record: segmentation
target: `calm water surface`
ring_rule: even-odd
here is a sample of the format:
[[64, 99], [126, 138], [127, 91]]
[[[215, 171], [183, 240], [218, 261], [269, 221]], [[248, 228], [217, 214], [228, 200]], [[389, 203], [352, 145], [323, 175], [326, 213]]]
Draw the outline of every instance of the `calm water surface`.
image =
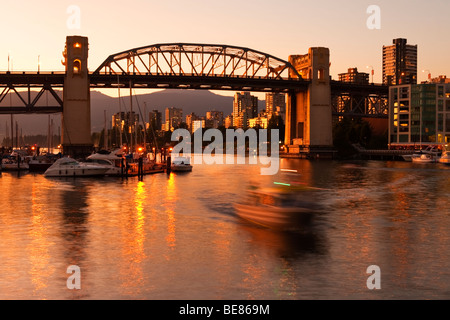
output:
[[[244, 195], [250, 181], [264, 185], [285, 179], [284, 175], [260, 176], [258, 166], [242, 165], [195, 165], [192, 173], [147, 175], [144, 180], [113, 178], [48, 179], [39, 174], [3, 173], [0, 179], [0, 299], [273, 299], [277, 300], [318, 299], [450, 299], [450, 168], [437, 164], [423, 165], [401, 162], [347, 162], [292, 160], [282, 160], [282, 168], [297, 169], [303, 182], [322, 189], [315, 199], [326, 208], [309, 229], [293, 232], [276, 232], [251, 225], [237, 217], [232, 205]], [[69, 290], [65, 284], [69, 276], [66, 271], [71, 264], [81, 267], [81, 290]], [[369, 265], [378, 265], [381, 269], [381, 290], [369, 290], [366, 285]]]

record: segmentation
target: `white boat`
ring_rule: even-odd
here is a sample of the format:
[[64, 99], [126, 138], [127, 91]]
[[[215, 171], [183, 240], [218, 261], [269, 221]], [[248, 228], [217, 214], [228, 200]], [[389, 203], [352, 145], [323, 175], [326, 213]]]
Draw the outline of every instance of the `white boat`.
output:
[[171, 165], [171, 171], [178, 172], [188, 172], [192, 171], [193, 166], [190, 163], [190, 158], [186, 157], [177, 157], [173, 159]]
[[16, 160], [8, 159], [3, 159], [1, 165], [3, 171], [14, 171], [25, 170], [29, 170], [29, 165], [25, 162], [20, 162], [20, 166]]
[[109, 167], [109, 171], [105, 174], [108, 176], [120, 176], [124, 175], [133, 176], [139, 175], [139, 162], [142, 161], [142, 174], [148, 174], [160, 172], [165, 171], [155, 163], [155, 161], [151, 160], [147, 157], [143, 157], [139, 154], [128, 155], [127, 157], [122, 157], [122, 155], [116, 152], [100, 152], [91, 155], [86, 158], [86, 164], [92, 164], [104, 166]]
[[412, 160], [415, 163], [434, 163], [439, 162], [440, 158], [440, 156], [432, 154], [423, 154], [418, 157], [413, 157]]
[[91, 165], [98, 165], [107, 167], [110, 169], [106, 173], [106, 175], [111, 176], [118, 176], [122, 174], [122, 170], [121, 166], [122, 158], [113, 152], [109, 153], [105, 153], [95, 153], [87, 157], [87, 161], [84, 163]]
[[261, 189], [257, 188], [249, 191], [244, 201], [234, 205], [236, 210], [237, 215], [244, 219], [261, 226], [273, 229], [285, 229], [303, 227], [309, 224], [314, 216], [321, 211], [321, 207], [312, 200], [312, 194], [304, 187], [298, 188], [285, 187], [281, 188], [267, 188]]
[[59, 159], [49, 168], [45, 171], [44, 176], [49, 177], [69, 177], [92, 176], [104, 176], [110, 168], [106, 166], [99, 165], [93, 164], [88, 164], [79, 162], [74, 159], [66, 157]]

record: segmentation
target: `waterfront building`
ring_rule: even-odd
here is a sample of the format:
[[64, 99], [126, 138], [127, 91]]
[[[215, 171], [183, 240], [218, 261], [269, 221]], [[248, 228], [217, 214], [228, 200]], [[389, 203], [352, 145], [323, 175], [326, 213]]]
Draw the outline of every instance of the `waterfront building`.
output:
[[431, 78], [431, 74], [430, 77], [428, 81], [430, 83], [450, 83], [450, 78], [447, 78], [445, 75], [441, 75], [435, 78]]
[[165, 113], [165, 131], [172, 131], [176, 128], [178, 128], [183, 121], [183, 110], [178, 108], [170, 107], [172, 108], [166, 108]]
[[224, 121], [223, 112], [217, 111], [209, 111], [207, 112], [206, 113], [206, 124], [205, 124], [207, 128], [214, 128], [216, 129], [224, 125]]
[[239, 93], [236, 93], [234, 97], [233, 108], [233, 125], [235, 128], [239, 128], [248, 129], [248, 119], [257, 117], [258, 111], [258, 99], [256, 96], [252, 96], [249, 92], [243, 92]]
[[357, 68], [353, 68], [349, 68], [347, 73], [343, 73], [339, 74], [339, 81], [348, 83], [361, 84], [369, 84], [369, 73], [360, 72], [359, 73]]
[[266, 111], [268, 119], [269, 120], [274, 116], [280, 116], [283, 120], [284, 123], [285, 121], [286, 105], [286, 95], [282, 93], [266, 93], [266, 97], [265, 95], [266, 101]]
[[407, 39], [398, 38], [393, 40], [393, 45], [387, 46], [383, 46], [383, 84], [389, 85], [417, 84], [417, 45], [411, 45], [407, 44]]
[[259, 127], [257, 128], [263, 129], [267, 129], [268, 127], [268, 122], [269, 120], [267, 116], [258, 116], [258, 117], [250, 119], [249, 120], [249, 127], [252, 128]]
[[424, 84], [391, 86], [389, 90], [389, 140], [390, 148], [401, 148], [409, 146], [432, 145], [446, 143], [450, 143], [450, 83], [422, 83]]

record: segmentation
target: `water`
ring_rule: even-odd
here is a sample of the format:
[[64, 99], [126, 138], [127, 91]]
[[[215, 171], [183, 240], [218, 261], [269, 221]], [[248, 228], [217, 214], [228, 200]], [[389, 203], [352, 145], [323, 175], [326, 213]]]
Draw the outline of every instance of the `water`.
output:
[[[287, 300], [312, 299], [450, 299], [450, 200], [450, 168], [437, 164], [426, 165], [401, 162], [347, 162], [292, 160], [282, 160], [281, 167], [299, 170], [303, 182], [321, 189], [317, 197], [325, 209], [310, 228], [293, 232], [276, 232], [252, 225], [236, 216], [233, 204], [243, 196], [250, 181], [265, 184], [283, 180], [284, 176], [261, 176], [259, 167], [246, 165], [195, 165], [192, 173], [146, 176], [144, 180], [113, 178], [48, 179], [39, 174], [3, 173], [0, 179], [0, 299], [215, 299], [264, 299]], [[72, 265], [81, 267], [81, 290], [68, 290], [67, 285], [67, 268]], [[369, 265], [378, 265], [381, 270], [381, 290], [369, 290], [366, 285]]]

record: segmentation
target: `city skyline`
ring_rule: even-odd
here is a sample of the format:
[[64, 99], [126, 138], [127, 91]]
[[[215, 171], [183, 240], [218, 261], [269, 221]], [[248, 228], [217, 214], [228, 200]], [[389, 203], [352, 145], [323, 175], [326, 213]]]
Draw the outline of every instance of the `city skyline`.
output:
[[[450, 75], [450, 66], [444, 54], [450, 49], [450, 45], [439, 39], [439, 30], [444, 27], [446, 9], [450, 9], [450, 3], [442, 0], [435, 0], [424, 3], [419, 1], [376, 1], [376, 3], [361, 1], [356, 4], [352, 1], [322, 1], [316, 4], [285, 0], [277, 3], [278, 11], [270, 1], [248, 1], [242, 4], [232, 0], [224, 6], [203, 1], [160, 3], [149, 1], [132, 1], [130, 14], [124, 14], [118, 5], [103, 1], [89, 2], [80, 0], [75, 2], [57, 1], [45, 1], [37, 3], [29, 3], [24, 7], [22, 2], [7, 3], [4, 19], [0, 23], [8, 31], [1, 46], [0, 55], [0, 70], [35, 71], [63, 71], [64, 67], [60, 63], [66, 35], [81, 35], [89, 37], [89, 68], [91, 72], [111, 54], [138, 47], [159, 43], [181, 42], [226, 44], [246, 47], [268, 53], [285, 60], [291, 55], [307, 53], [309, 47], [321, 46], [329, 48], [331, 53], [331, 74], [334, 80], [349, 68], [357, 68], [362, 72], [371, 72], [370, 68], [374, 68], [374, 82], [382, 83], [382, 46], [391, 44], [394, 38], [405, 38], [410, 43], [418, 45], [418, 82], [425, 81], [430, 73], [435, 77], [442, 75]], [[371, 4], [380, 7], [380, 29], [368, 29], [367, 22], [371, 14], [366, 11]], [[69, 26], [75, 12], [70, 10], [71, 6], [79, 7], [79, 26]], [[116, 95], [112, 90], [106, 90], [107, 94]], [[231, 95], [221, 90], [222, 95]]]

